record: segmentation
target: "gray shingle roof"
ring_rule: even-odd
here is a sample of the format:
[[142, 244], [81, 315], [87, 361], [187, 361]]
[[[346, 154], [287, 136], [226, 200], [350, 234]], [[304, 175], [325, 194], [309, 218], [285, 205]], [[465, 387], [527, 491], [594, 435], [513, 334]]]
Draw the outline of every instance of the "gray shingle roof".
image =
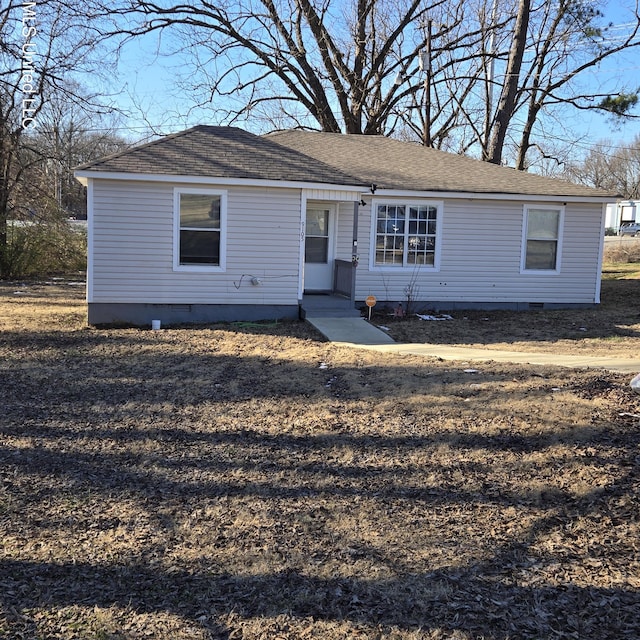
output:
[[81, 166], [77, 170], [81, 172], [110, 172], [304, 182], [367, 187], [375, 183], [379, 189], [543, 196], [556, 196], [616, 199], [612, 193], [495, 165], [470, 158], [380, 136], [349, 135], [291, 130], [260, 136], [233, 127], [198, 126]]
[[360, 185], [353, 176], [290, 148], [279, 145], [272, 139], [255, 135], [238, 128], [200, 125], [106, 157], [80, 166], [75, 170], [83, 172], [88, 171], [250, 179], [263, 180], [294, 181], [348, 185]]
[[366, 184], [375, 183], [378, 188], [404, 190], [535, 195], [615, 198], [614, 194], [592, 188], [492, 164], [471, 158], [381, 136], [367, 136], [309, 132], [292, 130], [269, 134], [267, 137], [291, 149], [295, 149], [342, 170], [347, 171]]

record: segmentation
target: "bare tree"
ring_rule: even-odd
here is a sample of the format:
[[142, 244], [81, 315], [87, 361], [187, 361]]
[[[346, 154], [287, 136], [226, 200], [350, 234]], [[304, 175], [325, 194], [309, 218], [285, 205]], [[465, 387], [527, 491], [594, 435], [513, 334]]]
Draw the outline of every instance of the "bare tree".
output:
[[[412, 126], [414, 117], [425, 119], [424, 78], [419, 69], [421, 57], [426, 51], [428, 38], [427, 25], [431, 20], [435, 28], [430, 40], [441, 43], [432, 53], [434, 63], [440, 51], [454, 52], [459, 48], [465, 58], [481, 37], [480, 29], [467, 21], [463, 1], [444, 0], [355, 0], [351, 2], [301, 0], [243, 0], [239, 2], [211, 2], [204, 0], [190, 4], [163, 5], [147, 0], [122, 3], [112, 2], [102, 10], [105, 36], [121, 36], [126, 41], [139, 35], [170, 30], [193, 55], [194, 66], [191, 84], [205, 92], [218, 120], [232, 123], [251, 114], [270, 112], [268, 105], [275, 105], [281, 122], [286, 121], [288, 125], [359, 134], [389, 134], [400, 122]], [[447, 59], [447, 68], [455, 66], [455, 60]]]
[[[574, 115], [584, 111], [595, 111], [613, 118], [631, 118], [638, 99], [638, 86], [622, 75], [607, 87], [594, 82], [594, 72], [606, 60], [616, 60], [640, 46], [640, 19], [636, 4], [624, 14], [624, 24], [618, 27], [609, 23], [594, 1], [582, 0], [567, 0], [539, 3], [533, 7], [525, 5], [522, 0], [492, 0], [491, 4], [482, 2], [476, 7], [478, 24], [483, 25], [484, 36], [476, 53], [460, 74], [443, 79], [441, 91], [455, 96], [462, 95], [459, 112], [464, 116], [464, 126], [453, 131], [461, 151], [473, 149], [485, 159], [500, 163], [508, 158], [518, 169], [525, 170], [534, 162], [539, 165], [555, 162], [560, 168], [566, 158], [557, 139], [547, 138], [546, 129], [553, 128], [557, 137], [578, 141], [567, 122]], [[470, 91], [460, 94], [460, 76], [469, 78]], [[500, 102], [493, 101], [493, 94], [500, 95]]]
[[592, 147], [582, 163], [574, 164], [567, 168], [567, 176], [584, 184], [609, 190], [620, 194], [624, 199], [633, 200], [640, 199], [640, 135], [637, 135], [628, 146], [616, 146], [611, 141], [605, 140], [599, 142]]
[[437, 147], [473, 153], [498, 164], [511, 156], [520, 170], [528, 168], [528, 151], [544, 145], [537, 132], [544, 119], [571, 110], [594, 109], [619, 116], [627, 116], [637, 100], [637, 86], [626, 87], [623, 80], [607, 90], [589, 87], [580, 79], [602, 62], [640, 46], [638, 5], [629, 11], [627, 33], [620, 39], [609, 39], [605, 17], [598, 9], [597, 0], [561, 0], [530, 5], [530, 0], [211, 0], [183, 3], [137, 0], [91, 0], [93, 14], [105, 38], [119, 38], [121, 45], [143, 34], [171, 34], [178, 50], [191, 53], [192, 67], [188, 82], [212, 109], [214, 120], [229, 124], [259, 116], [267, 118], [271, 127], [293, 126], [356, 134], [403, 135]]
[[42, 172], [47, 153], [38, 142], [36, 132], [39, 126], [39, 117], [48, 101], [54, 96], [68, 106], [83, 102], [84, 98], [75, 91], [77, 85], [66, 83], [65, 77], [83, 70], [96, 71], [89, 66], [94, 45], [92, 34], [78, 6], [67, 4], [62, 0], [40, 0], [36, 2], [21, 2], [17, 0], [8, 0], [0, 9], [0, 278], [12, 273], [8, 248], [8, 220], [37, 215], [46, 215], [53, 210], [46, 201], [48, 196], [43, 191]]
[[[41, 159], [40, 168], [44, 177], [45, 189], [49, 197], [53, 199], [61, 213], [82, 217], [86, 216], [86, 200], [83, 186], [74, 178], [73, 171], [76, 166], [102, 156], [122, 150], [128, 146], [127, 141], [116, 133], [120, 119], [120, 114], [109, 109], [100, 109], [100, 97], [88, 91], [74, 80], [64, 82], [65, 93], [51, 96], [43, 105], [38, 115], [38, 128], [28, 134], [26, 139], [31, 147], [37, 150]], [[69, 93], [76, 97], [75, 101], [68, 100]]]
[[527, 169], [527, 152], [537, 144], [533, 141], [535, 127], [543, 110], [599, 111], [615, 117], [631, 116], [631, 110], [637, 102], [638, 84], [627, 87], [622, 83], [618, 85], [618, 91], [613, 93], [588, 87], [580, 82], [580, 78], [606, 60], [640, 46], [640, 17], [637, 4], [629, 16], [627, 31], [618, 37], [612, 37], [603, 15], [597, 8], [597, 3], [583, 0], [564, 0], [558, 3], [542, 3], [530, 39], [534, 54], [522, 81], [519, 98], [523, 106], [524, 124], [517, 146], [516, 168]]

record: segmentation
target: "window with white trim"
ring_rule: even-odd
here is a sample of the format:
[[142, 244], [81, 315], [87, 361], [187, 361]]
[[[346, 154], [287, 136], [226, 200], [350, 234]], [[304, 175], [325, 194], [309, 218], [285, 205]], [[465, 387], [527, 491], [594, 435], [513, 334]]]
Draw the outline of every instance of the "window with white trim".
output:
[[563, 207], [527, 206], [525, 210], [522, 271], [538, 271], [555, 272], [559, 271], [563, 216]]
[[226, 219], [226, 192], [206, 189], [176, 189], [174, 199], [175, 215], [174, 267], [190, 269], [224, 268], [224, 227]]
[[387, 267], [392, 266], [403, 267], [426, 266], [433, 267], [436, 263], [437, 234], [439, 206], [431, 203], [425, 204], [399, 203], [390, 204], [381, 203], [376, 205], [375, 236], [375, 251], [374, 264], [378, 267]]

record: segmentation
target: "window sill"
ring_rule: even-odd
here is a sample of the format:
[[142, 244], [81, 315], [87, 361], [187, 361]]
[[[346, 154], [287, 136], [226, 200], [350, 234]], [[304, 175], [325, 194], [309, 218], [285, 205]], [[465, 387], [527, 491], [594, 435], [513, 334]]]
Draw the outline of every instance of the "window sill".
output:
[[226, 271], [225, 267], [218, 265], [174, 265], [173, 270], [175, 272], [205, 273], [222, 273]]
[[411, 265], [407, 266], [399, 265], [374, 265], [370, 267], [370, 271], [374, 271], [379, 272], [383, 271], [398, 272], [403, 272], [413, 273], [417, 271], [421, 272], [426, 271], [436, 272], [440, 269], [433, 265]]
[[536, 270], [530, 269], [521, 269], [520, 271], [521, 275], [544, 275], [549, 276], [556, 275], [560, 275], [560, 270], [555, 269], [551, 270], [541, 269]]

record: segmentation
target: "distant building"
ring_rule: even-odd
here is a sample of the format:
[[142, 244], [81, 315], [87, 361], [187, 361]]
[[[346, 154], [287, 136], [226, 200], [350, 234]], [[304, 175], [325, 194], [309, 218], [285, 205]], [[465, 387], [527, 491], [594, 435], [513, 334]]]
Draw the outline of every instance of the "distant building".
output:
[[640, 207], [638, 202], [629, 200], [606, 204], [605, 228], [617, 232], [622, 224], [640, 221]]

